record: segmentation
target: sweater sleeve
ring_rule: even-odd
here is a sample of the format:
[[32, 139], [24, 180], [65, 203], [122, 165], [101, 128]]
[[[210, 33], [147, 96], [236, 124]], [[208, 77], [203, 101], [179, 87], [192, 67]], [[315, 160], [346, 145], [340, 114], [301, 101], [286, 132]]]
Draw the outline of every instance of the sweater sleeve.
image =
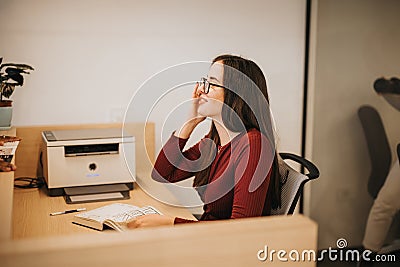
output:
[[262, 215], [264, 205], [267, 195], [271, 173], [271, 167], [274, 155], [266, 138], [259, 133], [253, 133], [248, 135], [248, 140], [241, 150], [241, 152], [236, 160], [234, 195], [231, 218], [238, 218], [260, 216]]
[[157, 158], [152, 171], [152, 178], [157, 181], [162, 182], [177, 182], [186, 179], [195, 175], [197, 166], [198, 165], [196, 160], [200, 157], [199, 143], [190, 148], [183, 152], [182, 151], [188, 139], [177, 138], [173, 133], [172, 135], [161, 150]]
[[[234, 174], [235, 184], [233, 191], [233, 202], [231, 219], [260, 216], [262, 215], [264, 206], [267, 196], [271, 173], [271, 167], [274, 157], [274, 153], [271, 148], [267, 139], [258, 132], [250, 132], [246, 141], [238, 144], [238, 154], [231, 160], [234, 160], [236, 165]], [[181, 218], [175, 218], [174, 224], [199, 222], [192, 220], [188, 220]]]
[[191, 223], [195, 223], [200, 222], [195, 220], [190, 220], [177, 217], [175, 217], [174, 221], [174, 225], [176, 224]]

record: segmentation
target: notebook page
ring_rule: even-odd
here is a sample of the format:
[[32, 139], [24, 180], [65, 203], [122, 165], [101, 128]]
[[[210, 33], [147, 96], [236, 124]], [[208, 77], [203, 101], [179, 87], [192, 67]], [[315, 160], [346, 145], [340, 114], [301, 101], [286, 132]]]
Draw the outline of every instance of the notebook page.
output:
[[151, 206], [144, 206], [146, 207], [142, 207], [141, 210], [143, 213], [147, 215], [148, 214], [158, 214], [162, 215], [161, 212], [160, 212], [153, 207]]
[[143, 211], [131, 209], [114, 215], [115, 216], [110, 217], [111, 220], [117, 223], [125, 222], [136, 217], [144, 215]]
[[144, 214], [138, 207], [126, 204], [117, 203], [109, 205], [103, 207], [92, 210], [75, 216], [85, 219], [92, 220], [100, 222], [104, 222], [105, 220], [110, 219], [116, 222], [122, 222], [128, 220], [134, 216], [139, 216]]
[[112, 217], [110, 219], [115, 222], [119, 223], [123, 222], [127, 222], [139, 216], [150, 214], [161, 214], [159, 211], [154, 208], [150, 206], [146, 206], [141, 208], [128, 210], [127, 211], [116, 214]]

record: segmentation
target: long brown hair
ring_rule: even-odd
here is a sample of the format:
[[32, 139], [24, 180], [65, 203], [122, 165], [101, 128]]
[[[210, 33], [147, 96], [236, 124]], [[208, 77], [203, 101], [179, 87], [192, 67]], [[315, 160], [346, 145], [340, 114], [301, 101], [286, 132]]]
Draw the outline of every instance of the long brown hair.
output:
[[[224, 89], [224, 104], [222, 110], [222, 120], [225, 126], [230, 130], [236, 132], [243, 131], [243, 124], [246, 131], [253, 128], [257, 129], [268, 138], [271, 147], [275, 148], [275, 142], [272, 124], [272, 118], [269, 107], [269, 99], [266, 81], [262, 71], [256, 63], [238, 56], [230, 55], [222, 55], [215, 58], [212, 63], [221, 62], [224, 66], [223, 83], [224, 87], [229, 88], [229, 90]], [[207, 163], [211, 162], [215, 154], [215, 145], [220, 145], [220, 138], [213, 121], [208, 136], [216, 144], [208, 143], [210, 153], [203, 161], [206, 167], [195, 175], [193, 186], [200, 188], [208, 183], [211, 166]], [[275, 152], [273, 161], [271, 167], [270, 187], [268, 192], [272, 194], [272, 208], [275, 209], [281, 206], [281, 191], [279, 170], [277, 157], [277, 153]], [[265, 99], [259, 99], [260, 91]], [[246, 94], [245, 101], [242, 97]], [[199, 191], [200, 196], [203, 193]]]

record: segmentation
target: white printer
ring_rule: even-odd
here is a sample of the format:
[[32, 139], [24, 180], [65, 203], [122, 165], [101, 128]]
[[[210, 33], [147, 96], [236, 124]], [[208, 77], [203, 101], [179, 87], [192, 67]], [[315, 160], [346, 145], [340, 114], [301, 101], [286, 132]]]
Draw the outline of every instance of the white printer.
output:
[[53, 196], [66, 195], [66, 199], [67, 203], [74, 203], [104, 200], [129, 198], [129, 190], [133, 188], [133, 184], [135, 181], [135, 140], [133, 136], [124, 134], [122, 129], [114, 128], [107, 128], [105, 129], [54, 130], [42, 132], [43, 143], [41, 149], [41, 157], [40, 162], [48, 191], [48, 195]]

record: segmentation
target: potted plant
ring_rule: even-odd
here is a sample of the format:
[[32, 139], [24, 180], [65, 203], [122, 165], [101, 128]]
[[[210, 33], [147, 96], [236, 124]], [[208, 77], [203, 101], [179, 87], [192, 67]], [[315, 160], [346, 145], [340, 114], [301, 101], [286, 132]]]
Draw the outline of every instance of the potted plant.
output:
[[8, 99], [13, 93], [16, 86], [22, 86], [24, 81], [23, 74], [29, 74], [31, 70], [35, 70], [30, 66], [25, 64], [21, 64], [7, 63], [2, 64], [3, 58], [0, 58], [0, 130], [6, 130], [11, 127], [12, 111], [12, 100]]

